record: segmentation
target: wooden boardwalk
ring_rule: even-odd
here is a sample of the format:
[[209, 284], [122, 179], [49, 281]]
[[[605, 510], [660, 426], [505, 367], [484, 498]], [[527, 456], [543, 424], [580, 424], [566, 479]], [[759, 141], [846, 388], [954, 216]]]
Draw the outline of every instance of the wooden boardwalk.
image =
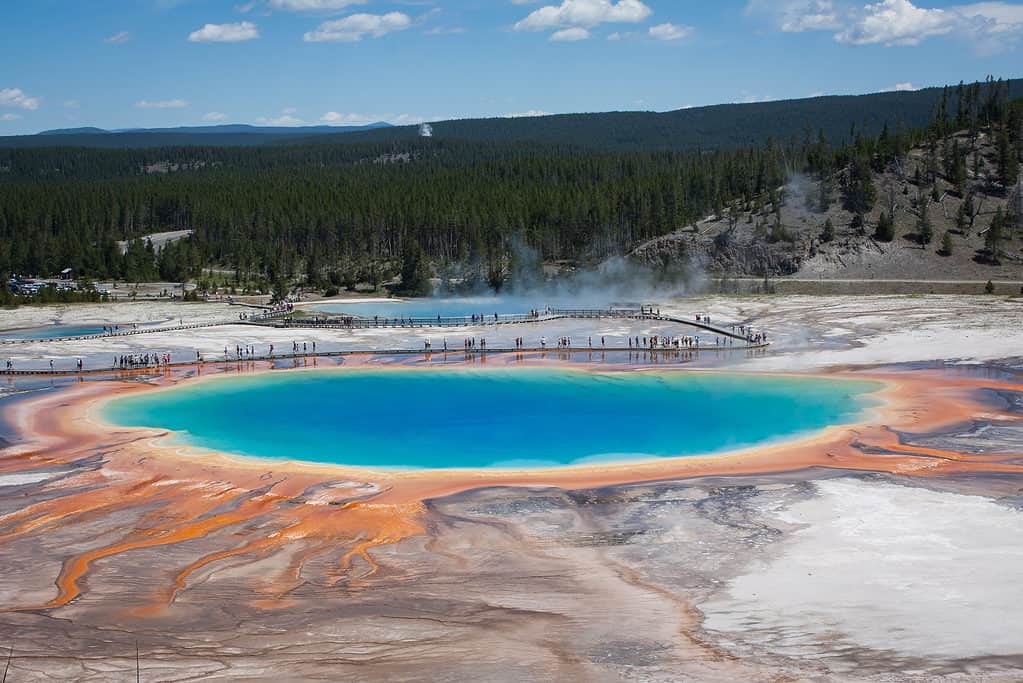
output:
[[695, 316], [690, 320], [643, 309], [550, 309], [538, 315], [522, 314], [510, 315], [446, 317], [368, 317], [287, 319], [278, 320], [271, 322], [249, 321], [253, 324], [288, 329], [345, 329], [434, 328], [480, 327], [540, 323], [569, 319], [613, 319], [659, 321], [689, 326], [733, 339], [746, 341], [746, 336], [732, 330], [697, 320]]
[[770, 346], [766, 344], [745, 346], [707, 346], [698, 348], [650, 347], [552, 347], [465, 349], [461, 348], [437, 349], [364, 349], [244, 356], [240, 358], [218, 358], [198, 361], [194, 360], [126, 368], [116, 367], [88, 368], [81, 370], [18, 369], [12, 370], [0, 370], [0, 376], [58, 376], [75, 377], [85, 375], [119, 374], [150, 374], [171, 369], [240, 366], [250, 363], [265, 362], [279, 363], [289, 361], [353, 357], [422, 357], [428, 360], [436, 358], [449, 359], [472, 359], [490, 356], [524, 355], [546, 357], [564, 356], [569, 359], [573, 356], [628, 353], [641, 356], [673, 358], [689, 360], [699, 358], [701, 354], [748, 352], [761, 351]]
[[461, 355], [467, 357], [515, 354], [567, 354], [619, 353], [654, 354], [659, 356], [763, 350], [769, 346], [767, 341], [755, 343], [743, 334], [699, 320], [694, 316], [692, 320], [661, 314], [654, 309], [548, 309], [538, 315], [525, 314], [499, 316], [407, 318], [344, 318], [340, 321], [336, 319], [280, 319], [281, 314], [270, 314], [245, 321], [226, 321], [133, 330], [119, 333], [48, 339], [17, 340], [5, 343], [55, 342], [119, 338], [145, 334], [243, 324], [289, 330], [316, 329], [446, 329], [546, 323], [560, 320], [583, 319], [607, 319], [665, 322], [692, 327], [741, 344], [702, 344], [698, 347], [650, 346], [605, 347], [599, 346], [563, 347], [498, 348], [398, 349], [360, 349], [314, 352], [282, 353], [185, 361], [129, 367], [115, 366], [80, 370], [44, 369], [0, 369], [0, 376], [71, 376], [116, 373], [149, 373], [165, 369], [323, 358], [341, 358], [351, 356], [446, 356]]

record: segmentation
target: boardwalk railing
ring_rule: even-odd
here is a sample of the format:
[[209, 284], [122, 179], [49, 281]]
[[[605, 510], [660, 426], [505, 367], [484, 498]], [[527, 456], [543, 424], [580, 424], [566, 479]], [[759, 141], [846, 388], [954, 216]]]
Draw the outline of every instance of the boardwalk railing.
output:
[[518, 348], [450, 348], [446, 350], [433, 348], [403, 349], [357, 349], [329, 351], [233, 356], [155, 364], [141, 364], [123, 367], [84, 368], [80, 370], [64, 369], [0, 369], [0, 376], [68, 376], [158, 372], [170, 369], [209, 366], [230, 366], [258, 362], [279, 363], [289, 361], [296, 363], [304, 360], [322, 358], [343, 358], [355, 356], [421, 356], [427, 358], [478, 358], [501, 355], [512, 355], [568, 358], [585, 355], [589, 356], [627, 353], [643, 359], [672, 359], [682, 362], [695, 360], [705, 353], [763, 352], [767, 344], [746, 346], [711, 346], [696, 348], [656, 347], [631, 348], [627, 347], [540, 347]]
[[548, 308], [535, 314], [517, 314], [444, 317], [392, 317], [376, 316], [371, 318], [352, 316], [313, 318], [288, 318], [274, 322], [273, 327], [295, 329], [361, 329], [384, 328], [433, 328], [495, 326], [511, 324], [538, 323], [564, 319], [607, 319], [652, 320], [690, 326], [736, 340], [748, 341], [744, 334], [694, 318], [690, 320], [668, 315], [663, 315], [653, 309], [626, 309], [620, 308], [598, 309], [552, 309]]
[[554, 320], [565, 316], [559, 316], [548, 314], [533, 315], [529, 314], [507, 314], [497, 315], [414, 317], [388, 317], [382, 316], [366, 317], [348, 316], [317, 318], [289, 318], [277, 322], [272, 326], [282, 328], [356, 329], [408, 327], [415, 328], [442, 327], [464, 327], [490, 325], [516, 324]]
[[238, 323], [242, 321], [211, 321], [213, 322], [185, 324], [173, 326], [155, 326], [104, 333], [61, 337], [30, 337], [14, 339], [0, 339], [0, 345], [39, 343], [86, 340], [111, 339], [163, 332], [167, 332], [214, 327]]
[[532, 313], [521, 314], [418, 317], [374, 317], [338, 316], [319, 318], [288, 318], [290, 311], [278, 310], [252, 316], [245, 319], [217, 321], [173, 326], [161, 326], [99, 334], [53, 338], [31, 338], [0, 340], [0, 345], [42, 343], [127, 337], [136, 335], [244, 324], [290, 329], [339, 329], [408, 328], [444, 328], [490, 326], [546, 322], [567, 319], [600, 319], [605, 318], [669, 322], [701, 329], [717, 335], [745, 342], [747, 346], [766, 346], [766, 343], [754, 343], [744, 334], [696, 319], [686, 319], [661, 314], [653, 309], [629, 309], [619, 308], [597, 309], [560, 309], [548, 308]]

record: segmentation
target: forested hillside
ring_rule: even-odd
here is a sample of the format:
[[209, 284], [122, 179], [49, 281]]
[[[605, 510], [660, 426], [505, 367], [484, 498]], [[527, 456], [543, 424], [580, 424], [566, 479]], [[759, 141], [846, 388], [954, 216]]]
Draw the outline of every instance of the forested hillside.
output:
[[[696, 107], [663, 113], [621, 112], [548, 116], [540, 118], [456, 120], [432, 124], [435, 136], [479, 141], [527, 141], [616, 150], [718, 150], [763, 145], [770, 141], [787, 142], [803, 141], [821, 132], [830, 143], [836, 145], [852, 142], [859, 136], [876, 136], [887, 126], [891, 129], [925, 127], [945, 98], [950, 100], [948, 107], [955, 113], [960, 105], [967, 110], [997, 91], [1010, 99], [1023, 98], [1023, 79], [1005, 81], [991, 81], [953, 88], [932, 88], [911, 92], [890, 92], [856, 96], [829, 96], [795, 100]], [[418, 132], [413, 126], [351, 134], [349, 142], [410, 138]], [[334, 142], [338, 137], [327, 136], [313, 139], [318, 142]]]
[[[650, 150], [717, 150], [761, 145], [773, 140], [786, 143], [822, 132], [833, 145], [854, 141], [857, 134], [871, 136], [879, 134], [884, 126], [914, 128], [924, 126], [947, 93], [941, 88], [929, 88], [917, 91], [886, 92], [855, 96], [826, 96], [794, 100], [695, 107], [662, 113], [640, 112], [581, 113], [539, 117], [450, 120], [432, 123], [434, 134], [442, 138], [488, 142], [529, 142], [623, 151]], [[57, 134], [0, 137], [0, 148], [33, 148], [61, 146], [119, 149], [192, 146], [220, 147], [231, 146], [291, 145], [304, 136], [304, 143], [325, 144], [408, 141], [420, 135], [418, 126], [382, 127], [373, 124], [363, 131], [290, 128], [251, 128], [224, 126], [143, 131], [107, 132], [62, 131]], [[994, 87], [1012, 99], [1023, 97], [1023, 80], [1017, 79], [961, 87], [964, 108], [970, 108], [970, 101], [987, 98]]]
[[[434, 262], [482, 264], [487, 273], [503, 269], [513, 239], [537, 249], [545, 258], [596, 259], [620, 252], [633, 243], [685, 225], [735, 197], [757, 195], [783, 183], [785, 166], [802, 163], [799, 150], [770, 147], [705, 155], [673, 152], [609, 154], [532, 151], [489, 157], [469, 145], [433, 150], [430, 143], [417, 143], [417, 156], [410, 160], [373, 160], [328, 166], [310, 164], [299, 171], [287, 166], [240, 171], [209, 167], [191, 171], [104, 179], [28, 180], [0, 184], [0, 271], [49, 274], [69, 265], [98, 278], [181, 280], [209, 264], [238, 269], [240, 281], [308, 273], [313, 280], [325, 269], [372, 268], [399, 257], [409, 241], [420, 245]], [[165, 249], [156, 265], [139, 244], [122, 259], [115, 241], [158, 231], [195, 228], [195, 238]]]
[[[6, 150], [0, 156], [0, 273], [49, 275], [69, 266], [88, 278], [177, 281], [201, 277], [205, 268], [228, 273], [231, 287], [266, 290], [274, 281], [346, 284], [384, 281], [415, 265], [417, 279], [429, 273], [502, 285], [527, 252], [543, 260], [592, 264], [691, 225], [712, 213], [736, 222], [770, 214], [785, 200], [781, 189], [795, 173], [821, 179], [830, 192], [838, 194], [855, 230], [865, 231], [880, 200], [875, 175], [901, 166], [914, 149], [928, 150], [916, 187], [929, 193], [943, 177], [942, 192], [970, 193], [963, 168], [984, 163], [985, 192], [1006, 197], [1018, 175], [1023, 107], [1010, 103], [1010, 87], [1002, 82], [945, 91], [925, 128], [906, 129], [894, 124], [874, 136], [857, 133], [851, 143], [831, 141], [824, 130], [798, 140], [710, 152], [678, 151], [612, 151], [521, 143], [484, 143], [435, 137], [398, 142], [247, 148], [179, 148], [152, 150]], [[154, 232], [194, 229], [193, 236], [156, 251], [138, 238]], [[756, 234], [766, 244], [790, 243], [779, 213]], [[991, 158], [970, 151], [980, 138], [990, 140]], [[128, 239], [126, 254], [116, 243]]]
[[299, 139], [322, 135], [339, 135], [391, 127], [385, 123], [376, 123], [363, 126], [257, 126], [228, 124], [220, 125], [110, 131], [94, 127], [85, 127], [44, 131], [34, 135], [0, 136], [0, 148], [42, 148], [60, 146], [75, 146], [99, 149], [132, 149], [177, 146], [257, 146], [275, 143], [286, 143]]

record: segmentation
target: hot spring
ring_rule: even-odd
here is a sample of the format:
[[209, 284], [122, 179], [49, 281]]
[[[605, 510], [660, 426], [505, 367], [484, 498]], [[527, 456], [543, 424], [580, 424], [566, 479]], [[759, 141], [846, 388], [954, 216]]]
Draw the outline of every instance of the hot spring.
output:
[[[113, 328], [114, 324], [93, 323], [81, 324], [66, 324], [54, 323], [49, 325], [31, 328], [0, 331], [0, 341], [7, 341], [48, 340], [72, 337], [95, 336], [105, 334], [108, 328]], [[119, 323], [117, 332], [128, 332], [132, 327], [132, 323]], [[138, 328], [146, 328], [161, 324], [161, 322], [138, 323]]]
[[416, 299], [381, 299], [344, 302], [318, 303], [307, 308], [311, 312], [334, 314], [346, 314], [364, 318], [432, 318], [438, 316], [449, 318], [467, 318], [476, 315], [488, 318], [495, 316], [523, 315], [534, 309], [542, 309], [548, 306], [559, 308], [607, 308], [608, 301], [593, 301], [552, 297], [530, 299], [507, 296], [477, 296], [473, 297], [435, 297]]
[[457, 369], [377, 369], [305, 371], [213, 379], [116, 399], [103, 408], [103, 418], [117, 425], [171, 430], [174, 442], [238, 455], [377, 468], [425, 469], [536, 468], [631, 461], [718, 453], [802, 436], [832, 425], [855, 422], [873, 402], [869, 394], [879, 388], [878, 383], [829, 379], [684, 372], [643, 373], [511, 368], [495, 370]]

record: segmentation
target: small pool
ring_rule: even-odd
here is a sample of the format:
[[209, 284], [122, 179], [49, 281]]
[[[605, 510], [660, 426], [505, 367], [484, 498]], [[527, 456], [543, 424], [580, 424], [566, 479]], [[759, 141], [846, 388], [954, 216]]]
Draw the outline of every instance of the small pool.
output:
[[[0, 331], [0, 340], [9, 341], [58, 339], [68, 337], [76, 337], [100, 335], [104, 334], [104, 324], [54, 324], [32, 328], [4, 331]], [[131, 330], [132, 324], [118, 324], [118, 332], [126, 332]], [[161, 324], [161, 322], [138, 324], [139, 329]]]
[[42, 340], [66, 337], [87, 336], [103, 334], [103, 325], [65, 325], [55, 324], [42, 327], [8, 331], [0, 331], [0, 339], [7, 340], [24, 340], [35, 339]]
[[105, 406], [105, 419], [117, 425], [173, 430], [177, 442], [234, 454], [378, 468], [427, 469], [552, 467], [603, 462], [620, 462], [713, 453], [785, 439], [858, 419], [872, 402], [868, 395], [880, 386], [873, 382], [681, 372], [648, 373], [579, 371], [566, 369], [426, 370], [404, 368], [271, 373], [245, 377], [220, 378], [118, 399]]

